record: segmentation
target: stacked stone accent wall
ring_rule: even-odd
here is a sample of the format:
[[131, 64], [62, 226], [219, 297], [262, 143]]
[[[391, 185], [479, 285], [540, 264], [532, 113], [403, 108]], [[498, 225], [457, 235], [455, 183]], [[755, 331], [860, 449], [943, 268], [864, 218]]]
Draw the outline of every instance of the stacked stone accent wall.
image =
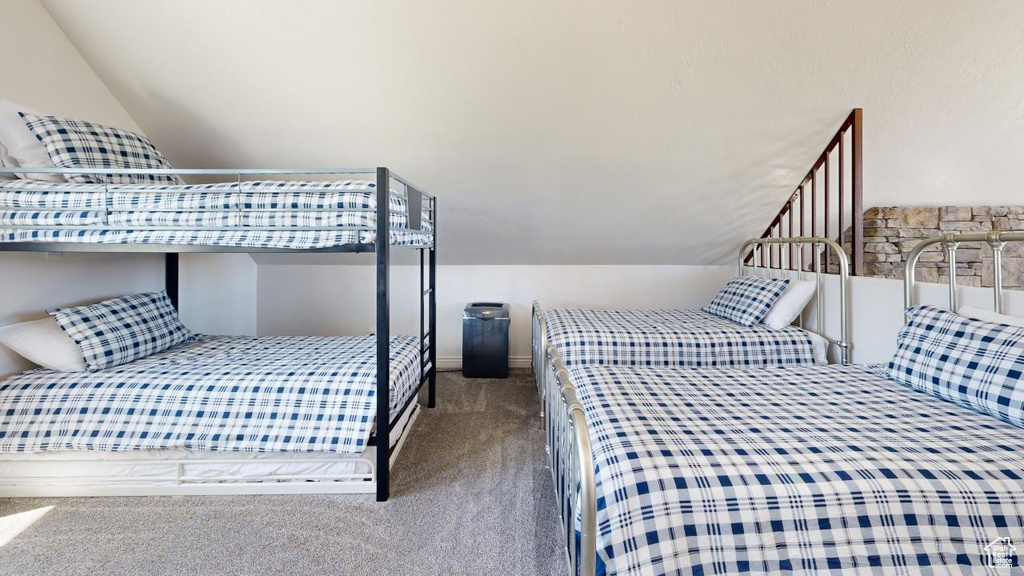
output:
[[[937, 236], [947, 232], [979, 232], [1015, 230], [1024, 230], [1024, 206], [987, 206], [983, 207], [875, 207], [865, 212], [864, 221], [865, 250], [864, 275], [869, 276], [903, 279], [905, 258], [922, 239]], [[992, 250], [985, 244], [964, 244], [957, 249], [957, 275], [959, 284], [967, 286], [993, 286]], [[917, 279], [926, 282], [948, 282], [948, 272], [945, 251], [938, 245], [923, 251], [917, 267]], [[1003, 286], [1017, 288], [1024, 287], [1024, 243], [1008, 243], [1003, 249]], [[850, 231], [846, 230], [846, 239], [848, 243]]]

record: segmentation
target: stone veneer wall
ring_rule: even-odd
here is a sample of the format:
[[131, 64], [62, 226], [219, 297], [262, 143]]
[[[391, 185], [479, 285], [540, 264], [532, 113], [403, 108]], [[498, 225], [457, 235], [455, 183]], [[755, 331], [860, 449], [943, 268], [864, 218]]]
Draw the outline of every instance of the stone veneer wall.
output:
[[[867, 210], [864, 217], [865, 255], [864, 274], [868, 276], [903, 279], [906, 255], [923, 239], [949, 232], [978, 232], [1012, 230], [1024, 230], [1024, 206], [986, 206], [982, 207], [878, 207]], [[993, 278], [991, 249], [985, 244], [964, 244], [957, 249], [957, 276], [959, 284], [967, 286], [992, 286]], [[926, 282], [948, 282], [948, 273], [945, 252], [939, 244], [923, 252], [917, 267], [917, 279]], [[1024, 243], [1008, 243], [1003, 250], [1003, 284], [1007, 287], [1024, 287]], [[847, 242], [850, 233], [847, 229]]]

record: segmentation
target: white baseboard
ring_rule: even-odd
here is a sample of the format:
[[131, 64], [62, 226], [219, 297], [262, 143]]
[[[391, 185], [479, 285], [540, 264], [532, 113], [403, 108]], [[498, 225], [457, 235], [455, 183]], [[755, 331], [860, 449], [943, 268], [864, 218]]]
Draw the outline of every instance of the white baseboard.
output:
[[[449, 356], [447, 357], [437, 357], [438, 370], [461, 370], [462, 366], [462, 356]], [[514, 369], [519, 368], [530, 368], [532, 359], [530, 356], [510, 356], [509, 361], [509, 367]]]

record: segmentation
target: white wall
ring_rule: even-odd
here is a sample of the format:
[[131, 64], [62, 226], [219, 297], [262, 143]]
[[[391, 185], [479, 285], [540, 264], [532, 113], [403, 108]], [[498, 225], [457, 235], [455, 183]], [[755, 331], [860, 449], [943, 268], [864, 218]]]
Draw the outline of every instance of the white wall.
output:
[[[35, 108], [48, 113], [82, 118], [135, 130], [139, 128], [36, 0], [3, 0], [0, 4], [0, 22], [7, 24], [0, 35], [0, 54], [4, 54], [0, 98]], [[43, 254], [0, 252], [0, 325], [42, 317], [47, 309], [85, 303], [139, 291], [162, 289], [164, 285], [163, 259], [161, 255], [98, 254], [92, 255], [67, 253], [57, 258]], [[194, 330], [208, 333], [255, 334], [255, 263], [247, 255], [183, 255], [181, 267], [182, 320]], [[32, 366], [0, 345], [0, 378]]]
[[43, 0], [44, 5], [137, 121], [182, 166], [327, 167], [388, 165], [441, 197], [441, 263], [453, 264], [729, 264], [740, 241], [763, 231], [853, 106], [865, 110], [865, 205], [1004, 205], [1018, 201], [1024, 174], [1021, 96], [1024, 90], [1024, 1], [884, 0], [837, 1], [665, 0], [435, 0], [430, 2], [365, 0], [173, 0]]
[[226, 335], [257, 335], [257, 265], [248, 254], [181, 254], [179, 269], [179, 313], [183, 323], [196, 333]]
[[[148, 255], [122, 255], [112, 259], [109, 255], [73, 254], [68, 253], [58, 257], [37, 253], [2, 253], [0, 259], [0, 325], [45, 317], [47, 309], [69, 305], [84, 304], [128, 293], [163, 289], [163, 268], [160, 260]], [[29, 363], [0, 345], [0, 378], [31, 367]]]
[[[733, 267], [672, 266], [439, 266], [438, 271], [438, 359], [440, 367], [458, 367], [461, 362], [461, 311], [467, 302], [492, 300], [511, 303], [512, 309], [512, 338], [510, 354], [514, 366], [528, 366], [530, 353], [530, 322], [532, 301], [537, 298], [545, 307], [630, 307], [634, 308], [697, 307], [706, 304], [734, 273]], [[375, 316], [374, 268], [370, 266], [306, 266], [265, 264], [258, 267], [258, 332], [262, 335], [310, 334], [317, 335], [368, 333], [373, 328]], [[392, 330], [397, 333], [417, 334], [419, 314], [416, 294], [419, 289], [418, 266], [395, 266], [392, 273]]]
[[[88, 118], [137, 130], [137, 126], [36, 0], [6, 0], [0, 4], [0, 22], [7, 24], [0, 36], [0, 53], [3, 57], [4, 80], [0, 84], [0, 99], [21, 103], [50, 113]], [[55, 258], [40, 254], [0, 253], [0, 325], [43, 317], [47, 308], [84, 303], [130, 292], [162, 288], [163, 271], [160, 259], [153, 255], [119, 256], [68, 254]], [[0, 345], [0, 377], [32, 366]]]

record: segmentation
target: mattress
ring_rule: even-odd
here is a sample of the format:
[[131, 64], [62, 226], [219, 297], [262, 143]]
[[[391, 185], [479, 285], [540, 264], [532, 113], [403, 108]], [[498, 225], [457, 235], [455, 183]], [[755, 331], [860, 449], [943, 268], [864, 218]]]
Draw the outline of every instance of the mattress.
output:
[[[372, 336], [332, 337], [201, 337], [197, 341], [117, 367], [91, 373], [63, 373], [40, 369], [24, 372], [0, 383], [0, 454], [72, 451], [119, 452], [186, 449], [213, 452], [281, 452], [358, 454], [365, 449], [376, 419], [376, 339]], [[421, 376], [419, 340], [411, 337], [391, 338], [390, 400], [393, 420], [419, 387]]]
[[703, 311], [679, 309], [638, 310], [555, 309], [546, 311], [546, 335], [548, 343], [555, 345], [566, 366], [676, 366], [699, 367], [757, 367], [777, 365], [807, 365], [826, 362], [827, 341], [797, 327], [773, 330], [761, 324], [748, 328]]
[[1024, 530], [1024, 430], [885, 379], [873, 369], [858, 366], [774, 367], [763, 369], [679, 369], [595, 366], [571, 369], [570, 375], [586, 414], [593, 448], [597, 488], [598, 562], [603, 574], [716, 574], [752, 572], [950, 574], [978, 573], [987, 570], [989, 545], [1003, 538], [1018, 539]]
[[[171, 186], [50, 183], [32, 180], [0, 181], [0, 242], [70, 242], [74, 243], [203, 245], [260, 248], [316, 249], [354, 243], [373, 243], [376, 235], [376, 184], [367, 181], [305, 182], [263, 181]], [[426, 247], [432, 243], [433, 224], [429, 209], [424, 209], [419, 230], [410, 229], [409, 208], [406, 198], [392, 191], [389, 206], [392, 244]]]
[[[258, 478], [263, 479], [301, 478], [305, 479], [366, 477], [372, 478], [375, 468], [376, 446], [369, 446], [361, 454], [312, 453], [217, 452], [189, 449], [158, 449], [128, 452], [58, 451], [0, 454], [0, 493], [12, 486], [96, 486], [123, 485], [172, 486], [185, 482], [194, 483], [235, 481]], [[411, 423], [417, 406], [412, 403], [395, 423], [390, 436], [392, 449], [396, 446]]]

